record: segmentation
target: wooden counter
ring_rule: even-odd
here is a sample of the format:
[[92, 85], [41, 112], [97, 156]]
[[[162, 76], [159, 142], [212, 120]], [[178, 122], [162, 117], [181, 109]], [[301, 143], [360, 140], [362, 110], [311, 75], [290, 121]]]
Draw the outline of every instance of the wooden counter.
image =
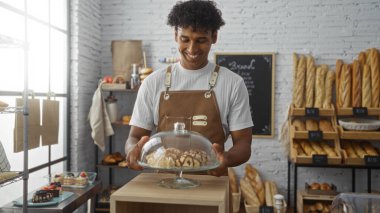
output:
[[198, 187], [190, 189], [169, 189], [159, 186], [158, 183], [161, 179], [175, 177], [175, 174], [142, 173], [129, 182], [111, 195], [110, 201], [111, 209], [111, 213], [122, 212], [155, 213], [172, 213], [176, 212], [187, 213], [191, 213], [195, 212], [200, 213], [228, 213], [229, 205], [228, 201], [229, 197], [228, 177], [217, 177], [205, 175], [184, 175], [184, 177], [199, 180], [201, 185]]

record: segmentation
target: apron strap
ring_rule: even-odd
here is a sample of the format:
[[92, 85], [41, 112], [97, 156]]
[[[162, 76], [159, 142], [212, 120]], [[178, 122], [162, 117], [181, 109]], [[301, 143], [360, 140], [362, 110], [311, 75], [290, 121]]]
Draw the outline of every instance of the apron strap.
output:
[[[220, 68], [220, 66], [218, 65], [216, 65], [214, 70], [211, 75], [211, 77], [209, 83], [209, 90], [205, 92], [205, 98], [210, 98], [211, 96], [211, 92], [216, 84]], [[171, 86], [171, 66], [172, 65], [168, 66], [165, 75], [165, 87], [166, 89], [164, 95], [164, 99], [167, 100], [171, 97], [170, 96], [168, 92]]]

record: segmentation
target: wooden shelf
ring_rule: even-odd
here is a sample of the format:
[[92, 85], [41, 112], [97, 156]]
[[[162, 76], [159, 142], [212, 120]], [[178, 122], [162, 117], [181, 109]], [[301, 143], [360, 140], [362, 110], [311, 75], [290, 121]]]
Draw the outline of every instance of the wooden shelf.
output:
[[107, 92], [124, 92], [135, 93], [139, 90], [137, 89], [126, 89], [126, 84], [117, 84], [107, 83], [103, 83], [101, 87], [102, 91]]
[[[306, 111], [305, 113], [306, 108], [297, 108], [292, 105], [291, 106], [289, 110], [290, 110], [289, 116], [306, 116]], [[319, 116], [334, 116], [335, 114], [335, 110], [333, 106], [330, 107], [332, 107], [331, 109], [319, 108]]]
[[95, 166], [100, 167], [104, 167], [118, 169], [128, 169], [128, 167], [121, 167], [116, 164], [114, 165], [110, 165], [98, 164]]
[[[353, 114], [353, 108], [337, 108], [337, 115], [340, 116], [352, 116]], [[370, 116], [376, 116], [380, 115], [380, 108], [367, 108], [368, 114]]]
[[339, 133], [340, 137], [340, 139], [344, 139], [359, 140], [380, 140], [380, 131], [351, 131], [345, 130], [340, 126], [338, 126]]

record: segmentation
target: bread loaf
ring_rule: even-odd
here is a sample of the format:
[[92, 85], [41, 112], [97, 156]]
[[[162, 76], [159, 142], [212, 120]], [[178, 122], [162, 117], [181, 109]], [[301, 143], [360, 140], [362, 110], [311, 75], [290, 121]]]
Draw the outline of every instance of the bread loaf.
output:
[[249, 205], [256, 206], [260, 206], [260, 203], [258, 198], [247, 178], [242, 178], [240, 181], [240, 186], [242, 195], [247, 203]]
[[372, 102], [371, 106], [378, 109], [379, 105], [380, 85], [380, 78], [379, 61], [377, 51], [374, 47], [370, 51], [370, 58], [371, 78], [371, 92], [372, 90], [371, 98]]
[[361, 147], [359, 143], [352, 143], [352, 146], [355, 152], [360, 158], [364, 158], [367, 154], [363, 148]]
[[371, 107], [372, 102], [371, 95], [372, 95], [371, 84], [368, 82], [371, 82], [371, 74], [369, 66], [366, 63], [363, 67], [362, 87], [362, 107], [367, 107], [367, 108]]
[[378, 156], [379, 154], [373, 146], [368, 142], [363, 142], [363, 147], [366, 153], [370, 156]]
[[300, 108], [304, 107], [304, 97], [305, 91], [306, 65], [306, 60], [304, 56], [301, 56], [298, 62], [297, 71], [297, 75], [296, 80], [295, 103], [294, 102], [295, 107]]
[[233, 168], [231, 167], [229, 167], [228, 170], [228, 175], [230, 183], [230, 188], [232, 193], [238, 193], [238, 188], [237, 177], [235, 172]]
[[277, 194], [277, 187], [275, 183], [271, 181], [265, 181], [265, 194], [266, 206], [274, 206], [274, 195]]
[[263, 205], [265, 202], [265, 190], [263, 181], [261, 179], [259, 174], [257, 170], [249, 164], [246, 164], [245, 169], [245, 175], [249, 180], [251, 185], [256, 193], [259, 200], [260, 205]]
[[297, 152], [297, 156], [307, 156], [307, 155], [301, 147], [297, 147], [299, 148], [296, 148]]
[[297, 76], [297, 70], [298, 58], [296, 53], [294, 53], [292, 54], [293, 64], [293, 84], [292, 99], [292, 103], [295, 104], [296, 100], [296, 92]]
[[312, 147], [309, 142], [305, 141], [301, 141], [300, 144], [302, 148], [307, 155], [307, 156], [311, 156], [315, 154], [317, 154], [317, 153]]
[[322, 148], [319, 144], [318, 142], [312, 141], [310, 143], [312, 147], [317, 153], [318, 155], [322, 155], [327, 154]]
[[337, 107], [342, 107], [342, 105], [340, 97], [341, 92], [340, 85], [341, 74], [343, 63], [343, 61], [339, 59], [339, 60], [336, 61], [336, 68], [335, 72], [336, 76], [336, 103]]
[[349, 65], [345, 64], [343, 67], [343, 71], [341, 75], [342, 92], [341, 95], [343, 107], [348, 108], [346, 107], [351, 107], [351, 84], [352, 79], [351, 68]]
[[331, 122], [328, 120], [320, 120], [319, 123], [319, 130], [325, 132], [334, 132], [334, 128], [332, 126]]
[[352, 77], [352, 106], [355, 107], [361, 107], [362, 99], [362, 80], [361, 76], [362, 76], [360, 67], [360, 63], [358, 60], [354, 60], [353, 64]]
[[301, 120], [300, 119], [296, 119], [294, 120], [293, 120], [292, 124], [295, 128], [296, 131], [306, 131], [305, 123]]
[[306, 125], [306, 130], [309, 131], [318, 131], [319, 129], [317, 121], [310, 119], [308, 119], [305, 121]]
[[366, 57], [366, 53], [364, 52], [360, 52], [359, 55], [358, 60], [360, 64], [362, 67], [366, 64], [366, 59], [367, 61]]
[[330, 109], [328, 108], [332, 108], [332, 98], [333, 84], [335, 80], [335, 73], [332, 71], [328, 71], [326, 75], [325, 86], [325, 94], [323, 104], [323, 108]]
[[321, 145], [322, 149], [325, 151], [329, 158], [330, 157], [335, 157], [339, 156], [337, 154], [333, 148], [334, 147], [332, 147], [325, 142], [322, 142]]
[[315, 98], [314, 107], [317, 108], [322, 108], [323, 104], [325, 89], [324, 85], [325, 79], [325, 71], [322, 67], [318, 67], [316, 71], [316, 75], [315, 90]]
[[313, 107], [314, 101], [314, 93], [315, 81], [316, 69], [314, 66], [314, 60], [312, 56], [307, 56], [307, 62], [306, 81], [306, 92], [305, 97], [306, 101], [305, 106], [306, 107], [310, 108]]
[[342, 149], [344, 149], [347, 154], [348, 157], [353, 158], [358, 158], [358, 156], [355, 152], [352, 146], [351, 142], [342, 142], [341, 145], [342, 145]]

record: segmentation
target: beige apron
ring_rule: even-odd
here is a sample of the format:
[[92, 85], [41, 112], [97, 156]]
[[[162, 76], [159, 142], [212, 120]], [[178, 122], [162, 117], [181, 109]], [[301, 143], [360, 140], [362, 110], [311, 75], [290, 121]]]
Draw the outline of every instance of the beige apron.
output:
[[159, 118], [157, 131], [169, 131], [173, 130], [175, 122], [181, 122], [185, 123], [185, 129], [199, 133], [209, 139], [211, 143], [217, 143], [224, 147], [224, 143], [226, 139], [225, 133], [224, 133], [218, 106], [213, 89], [216, 83], [220, 66], [216, 66], [212, 74], [209, 84], [209, 90], [185, 91], [169, 91], [171, 84], [171, 66], [169, 66], [166, 72], [165, 83], [166, 91], [161, 93], [159, 105]]

